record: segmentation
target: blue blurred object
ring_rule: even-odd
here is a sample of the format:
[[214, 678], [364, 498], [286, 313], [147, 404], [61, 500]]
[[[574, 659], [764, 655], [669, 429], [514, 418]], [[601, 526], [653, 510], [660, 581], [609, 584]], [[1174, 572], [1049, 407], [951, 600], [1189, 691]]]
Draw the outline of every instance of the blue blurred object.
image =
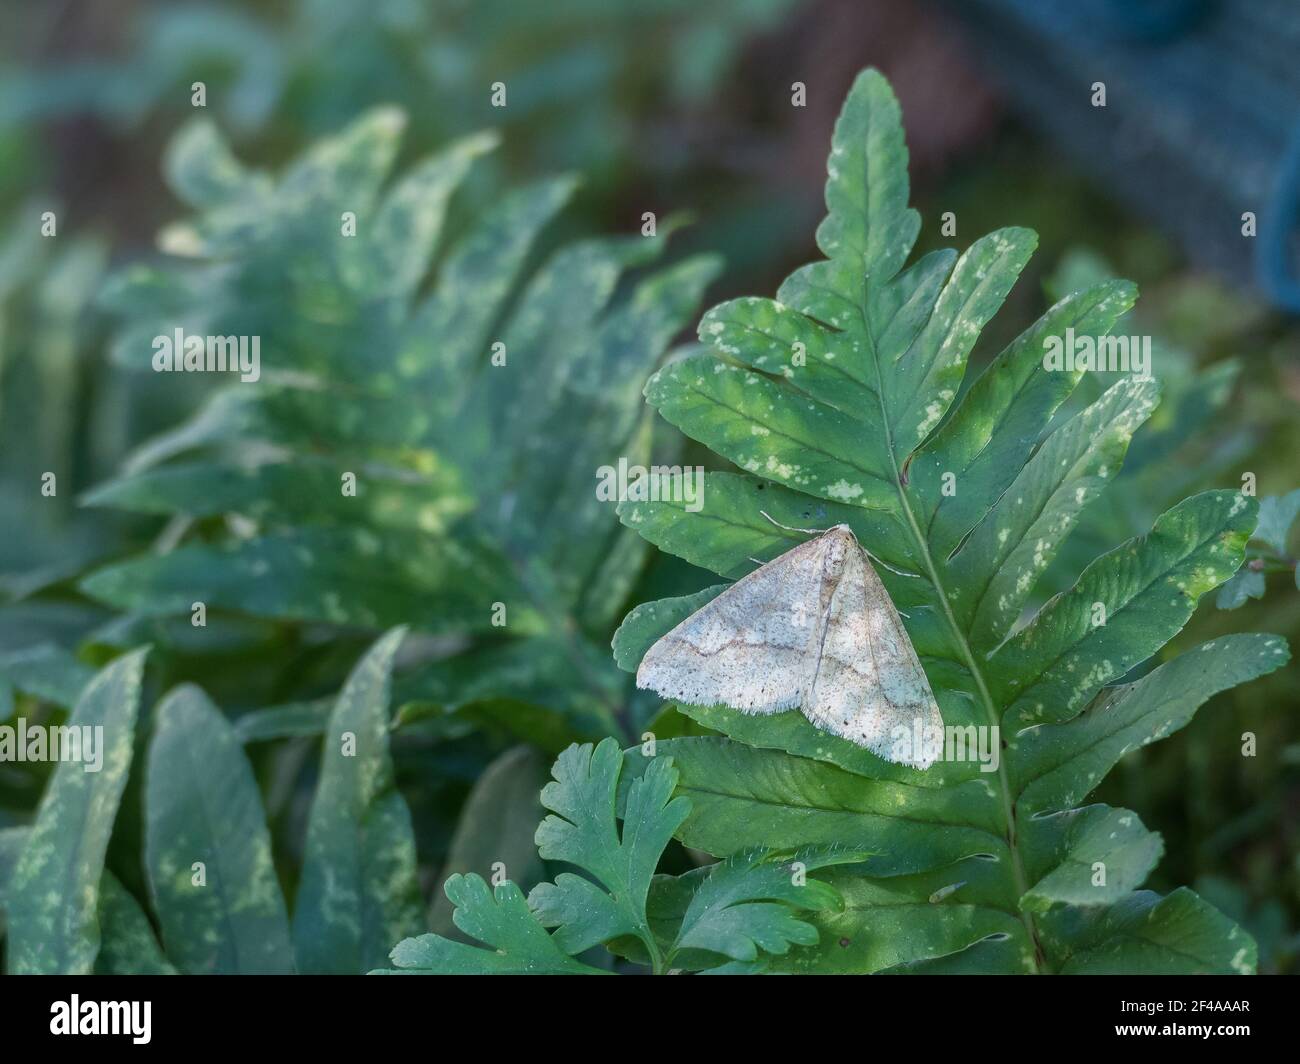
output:
[[[1276, 305], [1300, 314], [1300, 32], [1300, 5], [1293, 0], [948, 0], [976, 38], [978, 53], [1007, 91], [1008, 102], [1140, 214], [1178, 237], [1193, 261], [1261, 290]], [[1092, 106], [1093, 85], [1106, 84], [1106, 107]], [[1255, 214], [1258, 236], [1243, 235], [1244, 213]]]
[[1111, 32], [1117, 37], [1141, 41], [1167, 40], [1191, 28], [1214, 7], [1214, 0], [1103, 0], [1100, 6], [1104, 25], [1108, 24]]

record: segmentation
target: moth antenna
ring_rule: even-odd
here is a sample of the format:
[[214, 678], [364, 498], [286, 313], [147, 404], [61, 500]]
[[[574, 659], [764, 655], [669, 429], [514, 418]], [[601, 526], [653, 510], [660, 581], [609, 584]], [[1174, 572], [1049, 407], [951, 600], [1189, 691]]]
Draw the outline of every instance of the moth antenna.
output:
[[747, 559], [761, 567], [766, 563], [760, 559], [750, 555]]
[[771, 523], [777, 527], [787, 531], [816, 535], [822, 535], [830, 529], [813, 529], [797, 528], [785, 525], [779, 522], [774, 519], [764, 511], [760, 510], [760, 514]]
[[909, 577], [919, 577], [920, 574], [904, 571], [884, 562], [864, 547], [862, 549], [872, 561], [898, 575]]

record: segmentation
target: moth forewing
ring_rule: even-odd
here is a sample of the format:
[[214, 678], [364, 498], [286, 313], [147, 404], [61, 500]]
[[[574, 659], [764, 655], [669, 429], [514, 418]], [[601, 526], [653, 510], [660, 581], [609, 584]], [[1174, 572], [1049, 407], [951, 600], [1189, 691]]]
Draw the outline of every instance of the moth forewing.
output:
[[841, 525], [796, 547], [750, 573], [670, 631], [650, 648], [637, 671], [637, 684], [672, 699], [695, 705], [724, 704], [749, 713], [769, 713], [797, 707], [816, 725], [890, 760], [925, 768], [935, 759], [931, 743], [922, 740], [943, 724], [925, 674], [883, 584], [847, 525]]
[[799, 707], [804, 685], [804, 665], [812, 638], [817, 638], [818, 608], [827, 543], [820, 537], [797, 546], [742, 578], [659, 639], [645, 655], [637, 671], [637, 687], [651, 689], [664, 697], [695, 705], [725, 704], [750, 713], [769, 713]]
[[873, 659], [861, 653], [867, 641], [865, 588], [860, 566], [850, 557], [844, 562], [842, 579], [838, 580], [825, 610], [820, 644], [805, 662], [805, 683], [801, 698], [801, 707], [807, 717], [821, 728], [865, 746], [869, 745], [870, 737], [862, 727], [852, 728], [855, 715], [866, 706], [873, 685], [877, 682]]
[[866, 555], [854, 541], [851, 546], [829, 608], [820, 655], [811, 671], [811, 681], [801, 702], [804, 713], [813, 723], [886, 759], [924, 768], [935, 761], [934, 729], [943, 725], [930, 686], [891, 599]]

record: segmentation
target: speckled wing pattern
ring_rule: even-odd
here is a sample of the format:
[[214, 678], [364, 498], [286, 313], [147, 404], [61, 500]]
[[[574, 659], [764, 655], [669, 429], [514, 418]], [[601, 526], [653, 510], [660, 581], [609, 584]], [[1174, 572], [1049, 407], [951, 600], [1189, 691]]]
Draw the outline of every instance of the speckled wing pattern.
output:
[[[849, 528], [842, 525], [790, 550], [741, 579], [656, 642], [645, 655], [637, 672], [637, 684], [668, 698], [695, 705], [724, 704], [749, 713], [771, 713], [798, 707], [813, 724], [890, 760], [925, 768], [935, 759], [933, 743], [916, 741], [942, 728], [942, 719], [924, 672], [886, 590]], [[900, 728], [908, 738], [899, 742]]]
[[654, 690], [662, 696], [695, 705], [725, 704], [750, 713], [771, 713], [800, 706], [805, 680], [805, 663], [818, 628], [834, 588], [826, 579], [827, 536], [807, 541], [742, 578], [656, 642], [645, 655], [637, 671], [637, 686]]
[[860, 546], [851, 542], [826, 615], [820, 652], [808, 657], [809, 674], [801, 702], [802, 711], [815, 725], [890, 760], [926, 767], [934, 761], [934, 729], [942, 727], [942, 719], [925, 674], [889, 595]]

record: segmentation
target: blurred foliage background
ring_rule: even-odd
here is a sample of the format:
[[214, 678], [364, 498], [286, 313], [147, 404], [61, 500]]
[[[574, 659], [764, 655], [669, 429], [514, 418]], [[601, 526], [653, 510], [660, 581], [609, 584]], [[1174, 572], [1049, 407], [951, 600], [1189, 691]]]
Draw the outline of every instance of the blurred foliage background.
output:
[[[374, 631], [226, 608], [205, 632], [185, 634], [186, 615], [133, 609], [82, 584], [100, 566], [193, 540], [239, 539], [239, 508], [192, 523], [139, 506], [81, 505], [149, 442], [203, 408], [208, 383], [133, 372], [112, 355], [173, 288], [132, 289], [132, 269], [167, 267], [154, 238], [197, 205], [177, 197], [175, 132], [193, 117], [191, 83], [206, 83], [208, 116], [247, 165], [272, 172], [380, 104], [406, 112], [397, 171], [466, 134], [494, 128], [501, 146], [476, 162], [447, 226], [460, 233], [511, 190], [565, 172], [582, 180], [542, 240], [547, 251], [593, 235], [636, 237], [644, 210], [689, 221], [661, 251], [669, 277], [712, 276], [703, 304], [746, 291], [772, 291], [783, 274], [812, 257], [829, 126], [855, 72], [875, 64], [892, 80], [904, 108], [924, 250], [953, 242], [940, 217], [952, 211], [959, 246], [1000, 225], [1029, 225], [1041, 234], [1040, 252], [975, 352], [986, 359], [1058, 295], [1107, 272], [1136, 280], [1143, 291], [1129, 331], [1153, 335], [1165, 402], [1133, 443], [1125, 471], [1056, 563], [1047, 590], [1064, 588], [1099, 547], [1142, 532], [1171, 501], [1203, 487], [1238, 487], [1253, 472], [1261, 498], [1300, 487], [1300, 325], [1239, 245], [1241, 212], [1259, 210], [1261, 227], [1280, 222], [1259, 190], [1286, 182], [1285, 122], [1253, 121], [1260, 92], [1195, 120], [1198, 103], [1217, 91], [1215, 60], [1234, 86], [1265, 86], [1267, 114], [1300, 114], [1300, 92], [1271, 49], [1297, 46], [1295, 19], [1273, 4], [1076, 4], [1068, 51], [1056, 26], [1015, 2], [915, 0], [269, 0], [196, 4], [155, 0], [4, 0], [0, 12], [0, 534], [0, 720], [17, 712], [59, 714], [87, 671], [128, 646], [155, 642], [156, 687], [193, 679], [269, 739], [256, 759], [285, 879], [291, 879], [311, 782], [312, 703], [331, 694]], [[465, 858], [467, 816], [483, 831], [519, 832], [493, 796], [531, 815], [540, 751], [607, 729], [634, 738], [653, 709], [612, 672], [604, 646], [621, 613], [611, 598], [595, 622], [573, 598], [574, 622], [561, 621], [524, 654], [472, 630], [423, 644], [401, 703], [413, 729], [395, 744], [398, 778], [414, 814], [426, 883]], [[1220, 696], [1171, 741], [1130, 754], [1098, 798], [1134, 808], [1167, 842], [1152, 888], [1190, 883], [1259, 938], [1261, 971], [1296, 971], [1300, 939], [1300, 681], [1294, 667]], [[1275, 631], [1300, 644], [1295, 534], [1256, 548], [1264, 591], [1202, 606], [1172, 651], [1228, 631]], [[624, 604], [697, 589], [712, 580], [673, 559], [631, 552], [617, 593]], [[0, 765], [0, 826], [26, 822], [44, 785], [44, 765]], [[189, 290], [190, 310], [264, 282], [286, 302], [302, 296], [245, 248], [240, 281]], [[602, 461], [637, 452], [644, 359], [627, 363], [615, 391], [629, 422], [609, 431], [626, 445]], [[653, 326], [689, 343], [700, 303]], [[451, 727], [428, 706], [474, 707], [473, 727]], [[1112, 88], [1106, 108], [1062, 112], [1087, 100], [1097, 80]], [[657, 425], [654, 453], [681, 453], [682, 443]], [[1229, 31], [1251, 8], [1254, 48]], [[558, 631], [578, 640], [556, 658], [545, 648]], [[40, 236], [43, 211], [57, 212], [58, 239]], [[41, 496], [40, 476], [58, 473], [58, 496]], [[508, 107], [490, 107], [495, 81], [507, 84]], [[806, 83], [807, 106], [791, 107], [792, 83]], [[1257, 757], [1241, 756], [1244, 732], [1258, 736]], [[565, 490], [586, 501], [585, 468]], [[1176, 211], [1147, 208], [1190, 189]], [[237, 332], [238, 306], [211, 331]], [[594, 320], [591, 345], [615, 342]], [[1124, 135], [1099, 135], [1100, 121], [1115, 121]], [[342, 339], [320, 359], [347, 358]], [[571, 562], [539, 553], [542, 570]], [[646, 334], [647, 359], [666, 345]]]

